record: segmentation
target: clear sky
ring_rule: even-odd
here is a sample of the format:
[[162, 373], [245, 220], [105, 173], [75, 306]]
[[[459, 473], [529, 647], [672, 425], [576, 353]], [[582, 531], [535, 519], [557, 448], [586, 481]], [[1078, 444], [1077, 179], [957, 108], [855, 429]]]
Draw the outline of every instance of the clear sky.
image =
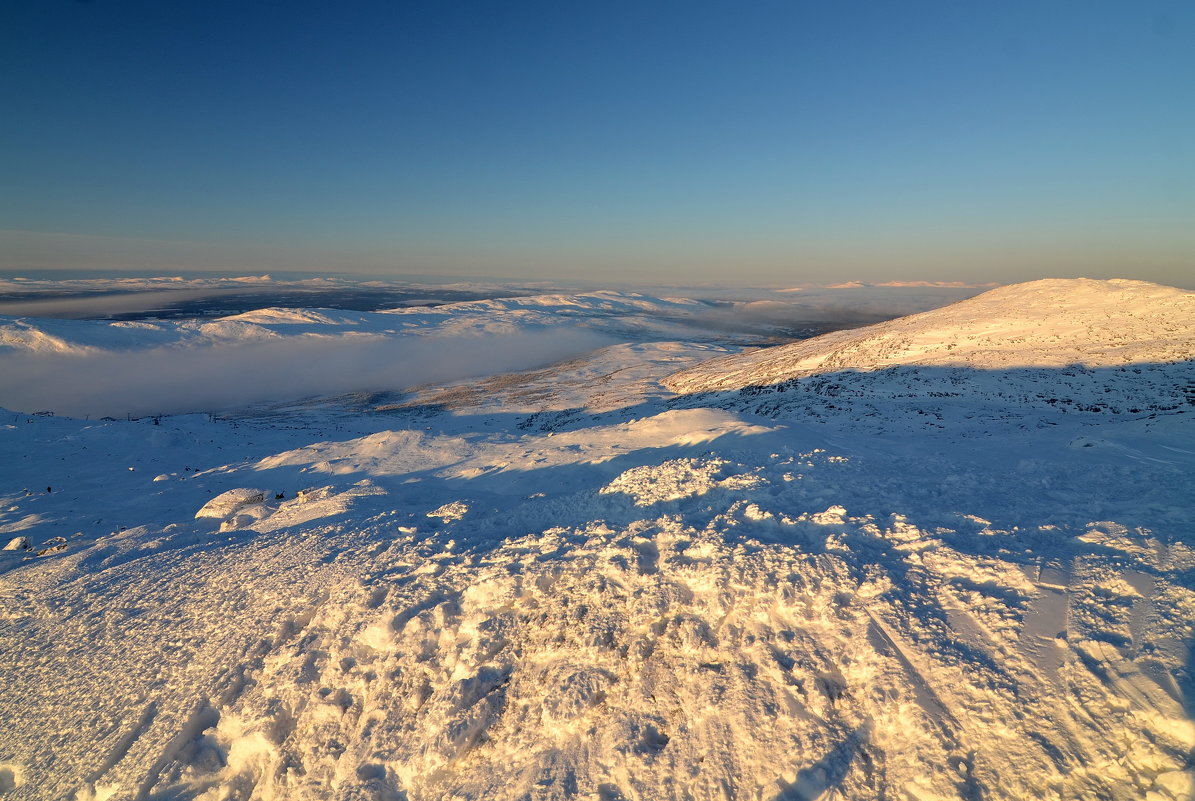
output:
[[9, 0], [0, 9], [0, 268], [332, 270], [380, 273], [772, 283], [904, 280], [1015, 281], [1047, 276], [1127, 277], [1192, 286], [1195, 272], [1195, 3], [1091, 0], [1012, 2], [494, 2], [270, 2], [266, 0]]

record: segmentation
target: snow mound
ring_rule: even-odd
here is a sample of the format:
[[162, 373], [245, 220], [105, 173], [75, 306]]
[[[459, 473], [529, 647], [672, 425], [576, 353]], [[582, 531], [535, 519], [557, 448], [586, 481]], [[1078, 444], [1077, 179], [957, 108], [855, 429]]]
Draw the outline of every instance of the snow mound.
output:
[[274, 495], [266, 491], [244, 488], [230, 490], [212, 499], [195, 514], [196, 519], [209, 518], [220, 520], [219, 532], [246, 530], [269, 532], [342, 514], [347, 511], [357, 498], [387, 494], [368, 480], [361, 480], [344, 490], [332, 485], [299, 490], [294, 497], [286, 499], [284, 492]]
[[631, 469], [624, 472], [599, 491], [603, 494], [624, 493], [631, 496], [636, 506], [646, 506], [659, 502], [664, 502], [702, 495], [716, 488], [731, 489], [745, 489], [757, 486], [762, 482], [757, 476], [746, 474], [723, 476], [730, 463], [726, 460], [678, 459]]
[[928, 366], [982, 369], [1061, 368], [1078, 364], [1087, 368], [1116, 367], [1128, 364], [1177, 362], [1195, 357], [1195, 292], [1139, 281], [1124, 280], [1049, 279], [1002, 287], [942, 308], [862, 328], [835, 332], [794, 344], [716, 359], [665, 378], [667, 387], [681, 393], [738, 389], [839, 371], [873, 371], [891, 367]]
[[317, 520], [343, 515], [362, 497], [386, 495], [385, 491], [368, 480], [362, 480], [344, 489], [333, 486], [318, 487], [299, 491], [294, 498], [266, 507], [260, 516], [255, 515], [236, 527], [264, 533], [297, 526]]
[[237, 488], [225, 492], [211, 499], [195, 513], [195, 519], [206, 518], [227, 519], [244, 507], [261, 503], [266, 495], [265, 490], [246, 488]]
[[319, 309], [269, 307], [229, 316], [222, 319], [262, 325], [357, 325], [365, 315], [340, 312], [335, 310]]

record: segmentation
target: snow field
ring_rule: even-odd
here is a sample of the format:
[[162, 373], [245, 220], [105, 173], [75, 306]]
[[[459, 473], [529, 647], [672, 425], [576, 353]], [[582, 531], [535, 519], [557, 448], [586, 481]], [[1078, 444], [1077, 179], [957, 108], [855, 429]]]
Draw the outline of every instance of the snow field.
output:
[[[183, 524], [129, 530], [37, 570], [6, 574], [9, 619], [24, 646], [6, 653], [12, 683], [3, 714], [39, 736], [22, 741], [16, 765], [45, 796], [244, 798], [571, 798], [796, 798], [832, 791], [849, 798], [892, 793], [914, 798], [1023, 797], [1184, 797], [1184, 760], [1195, 741], [1180, 686], [1195, 595], [1175, 582], [1193, 564], [1186, 548], [1110, 522], [1040, 534], [1036, 555], [1024, 553], [1025, 534], [994, 527], [978, 515], [957, 516], [955, 529], [922, 526], [906, 515], [852, 515], [846, 506], [813, 502], [869, 479], [868, 456], [816, 448], [763, 454], [741, 448], [711, 456], [704, 436], [687, 446], [699, 454], [613, 471], [599, 487], [571, 493], [548, 516], [578, 522], [496, 539], [551, 498], [505, 495], [506, 521], [474, 520], [479, 503], [498, 503], [492, 490], [404, 514], [380, 493], [406, 488], [402, 453], [427, 435], [393, 432], [323, 446], [302, 464], [341, 480], [303, 503], [319, 507], [347, 493], [354, 500], [324, 514], [329, 523], [269, 524], [285, 505], [261, 490], [235, 490], [208, 501], [191, 537]], [[665, 412], [662, 420], [637, 421], [647, 445], [690, 412]], [[295, 466], [293, 451], [234, 471], [269, 478], [260, 465]], [[247, 509], [265, 504], [278, 510], [227, 528]], [[554, 448], [573, 445], [561, 434], [525, 437]], [[499, 472], [470, 479], [510, 491]], [[371, 494], [359, 496], [358, 472], [371, 474]]]
[[[1024, 370], [900, 365], [890, 372], [839, 372], [823, 384], [757, 396], [809, 396], [809, 402], [759, 405], [749, 392], [673, 398], [660, 378], [734, 344], [655, 341], [619, 344], [521, 375], [422, 388], [403, 398], [320, 400], [226, 416], [95, 422], [15, 413], [0, 424], [0, 536], [14, 547], [0, 551], [0, 793], [6, 799], [274, 801], [329, 799], [760, 799], [1190, 799], [1193, 707], [1195, 430], [1183, 396], [1189, 361], [1089, 368], [1031, 366]], [[1100, 298], [1121, 298], [1134, 313], [1160, 298], [1163, 324], [1179, 299], [1142, 286], [1080, 284], [1082, 307], [1096, 320]], [[524, 300], [502, 309], [605, 320], [626, 298]], [[269, 311], [229, 325], [338, 326], [338, 313]], [[789, 378], [754, 371], [763, 356], [748, 354], [752, 385], [778, 386]], [[1028, 290], [1009, 288], [982, 308], [1027, 304]], [[1037, 395], [1053, 389], [1075, 402], [1062, 408]]]

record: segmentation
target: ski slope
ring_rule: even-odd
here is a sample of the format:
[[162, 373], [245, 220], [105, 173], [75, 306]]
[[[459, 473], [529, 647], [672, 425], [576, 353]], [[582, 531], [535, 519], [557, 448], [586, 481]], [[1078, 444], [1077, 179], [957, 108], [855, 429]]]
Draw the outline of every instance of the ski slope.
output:
[[[55, 337], [84, 362], [96, 354], [212, 343], [226, 332], [265, 339], [350, 336], [469, 338], [582, 328], [602, 335], [559, 360], [435, 382], [332, 397], [277, 398], [234, 412], [101, 421], [14, 411], [0, 418], [0, 556], [0, 791], [5, 799], [785, 799], [1188, 799], [1195, 795], [1192, 651], [1195, 622], [1195, 432], [1188, 386], [1195, 324], [1189, 293], [1136, 282], [1051, 281], [1001, 288], [936, 311], [792, 344], [751, 350], [706, 328], [693, 302], [601, 293], [493, 301], [390, 314], [277, 309], [194, 325], [25, 320], [0, 327]], [[61, 350], [9, 333], [11, 351]]]

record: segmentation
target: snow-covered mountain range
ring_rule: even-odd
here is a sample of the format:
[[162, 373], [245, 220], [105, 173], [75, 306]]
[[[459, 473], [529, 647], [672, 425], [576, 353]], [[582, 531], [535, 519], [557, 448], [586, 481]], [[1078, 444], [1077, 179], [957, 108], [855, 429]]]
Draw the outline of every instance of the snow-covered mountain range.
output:
[[532, 296], [381, 313], [269, 308], [213, 321], [0, 320], [0, 448], [0, 793], [5, 800], [562, 799], [1116, 799], [1187, 800], [1195, 796], [1195, 678], [1190, 667], [1195, 646], [1195, 293], [1132, 281], [1043, 281], [1007, 287], [909, 317], [776, 346], [725, 324], [725, 304], [607, 292]]

